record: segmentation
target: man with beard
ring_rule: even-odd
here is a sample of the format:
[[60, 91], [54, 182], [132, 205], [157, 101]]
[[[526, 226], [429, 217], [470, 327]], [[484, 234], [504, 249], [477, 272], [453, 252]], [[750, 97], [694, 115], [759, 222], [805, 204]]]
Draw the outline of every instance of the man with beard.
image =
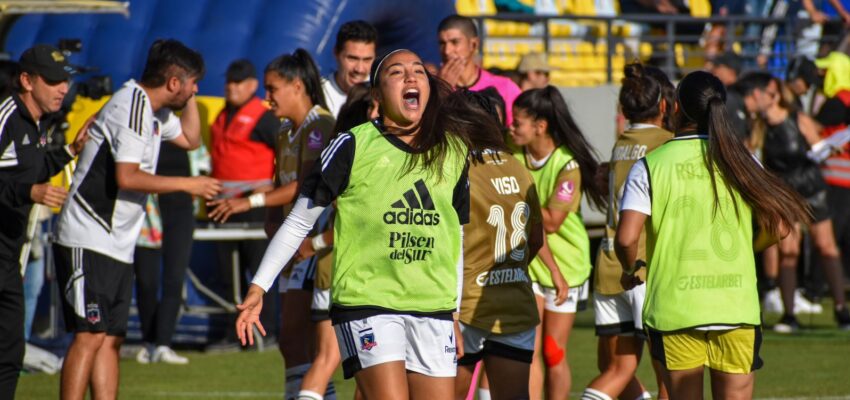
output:
[[[61, 380], [61, 398], [66, 399], [83, 399], [90, 382], [93, 398], [117, 398], [119, 350], [126, 332], [132, 289], [134, 248], [143, 223], [145, 202], [149, 193], [168, 193], [182, 191], [211, 200], [220, 191], [219, 181], [208, 177], [168, 177], [155, 175], [161, 141], [166, 140], [183, 149], [196, 149], [200, 144], [200, 119], [194, 98], [198, 81], [205, 71], [202, 56], [176, 40], [158, 40], [152, 44], [140, 82], [128, 81], [101, 109], [89, 129], [90, 138], [79, 158], [69, 194], [70, 200], [62, 209], [56, 229], [55, 260], [62, 296], [66, 330], [76, 333], [64, 361]], [[183, 109], [179, 118], [171, 111]]]

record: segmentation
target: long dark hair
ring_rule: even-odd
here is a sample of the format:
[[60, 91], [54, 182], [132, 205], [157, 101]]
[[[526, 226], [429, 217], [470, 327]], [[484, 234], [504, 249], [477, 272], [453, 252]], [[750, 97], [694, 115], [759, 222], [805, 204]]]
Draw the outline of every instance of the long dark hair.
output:
[[366, 82], [362, 82], [354, 85], [348, 90], [346, 101], [341, 107], [337, 117], [334, 132], [346, 132], [357, 126], [369, 121], [369, 113], [373, 98], [372, 98], [370, 85]]
[[507, 136], [506, 115], [506, 105], [504, 100], [496, 89], [492, 86], [476, 92], [487, 99], [490, 104], [487, 108], [488, 113], [492, 114], [497, 117], [499, 124], [504, 127], [503, 134]]
[[582, 191], [597, 208], [603, 209], [607, 204], [604, 188], [600, 187], [599, 183], [595, 178], [599, 165], [597, 161], [595, 152], [573, 119], [565, 102], [557, 88], [550, 85], [544, 88], [525, 91], [516, 99], [513, 106], [514, 112], [518, 109], [525, 111], [532, 119], [537, 120], [543, 119], [547, 122], [549, 133], [557, 146], [564, 146], [573, 153], [574, 160], [578, 163], [582, 182]]
[[[775, 237], [781, 237], [783, 224], [787, 229], [799, 222], [808, 223], [811, 219], [809, 210], [800, 196], [774, 175], [760, 166], [736, 135], [729, 122], [725, 106], [726, 92], [720, 80], [710, 73], [699, 71], [686, 75], [677, 88], [679, 107], [678, 120], [680, 124], [679, 130], [687, 130], [695, 126], [698, 132], [708, 132], [708, 149], [704, 157], [714, 193], [715, 211], [719, 208], [719, 197], [717, 191], [717, 180], [715, 169], [719, 172], [727, 190], [739, 193], [745, 202], [754, 210], [756, 219], [760, 227]], [[736, 215], [740, 215], [734, 195], [732, 199]]]
[[[454, 92], [444, 103], [444, 107], [455, 111], [454, 115], [462, 115], [466, 117], [461, 120], [455, 117], [449, 118], [459, 126], [453, 126], [453, 129], [464, 129], [461, 127], [474, 121], [476, 126], [465, 129], [470, 134], [469, 138], [474, 148], [470, 153], [470, 159], [474, 162], [481, 163], [485, 162], [482, 150], [500, 151], [508, 154], [509, 150], [504, 139], [506, 131], [498, 116], [501, 98], [495, 98], [485, 93], [479, 92], [474, 92], [463, 89]], [[498, 153], [494, 157], [499, 158]]]
[[663, 128], [670, 129], [669, 116], [675, 100], [675, 88], [664, 73], [660, 69], [650, 66], [644, 66], [639, 63], [633, 63], [625, 66], [621, 89], [619, 95], [619, 102], [624, 116], [632, 123], [639, 123], [653, 120], [661, 114], [661, 100], [665, 101], [668, 112], [663, 117]]
[[[488, 139], [492, 132], [499, 132], [498, 123], [494, 124], [492, 117], [480, 110], [469, 106], [468, 102], [463, 98], [464, 94], [455, 92], [445, 81], [428, 73], [426, 68], [425, 73], [428, 80], [430, 94], [421, 118], [417, 125], [396, 134], [415, 134], [410, 144], [412, 150], [401, 172], [405, 174], [419, 168], [440, 179], [443, 175], [443, 166], [450, 151], [461, 152], [463, 146], [470, 151], [483, 150], [489, 148], [498, 148], [498, 142]], [[377, 60], [373, 65], [371, 74], [372, 78], [373, 90], [380, 90], [380, 74], [383, 70], [384, 60], [391, 55], [401, 51], [414, 52], [402, 49], [388, 53]]]
[[328, 108], [321, 85], [321, 80], [319, 72], [315, 62], [307, 50], [298, 47], [292, 54], [285, 54], [277, 57], [270, 62], [265, 69], [265, 73], [274, 72], [289, 82], [297, 78], [303, 83], [305, 90], [313, 105], [319, 105], [323, 108]]

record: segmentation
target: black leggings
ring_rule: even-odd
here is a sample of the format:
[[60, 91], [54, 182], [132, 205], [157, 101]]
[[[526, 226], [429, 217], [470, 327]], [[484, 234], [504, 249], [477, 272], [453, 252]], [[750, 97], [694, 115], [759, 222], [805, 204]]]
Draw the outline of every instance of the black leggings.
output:
[[[189, 264], [193, 239], [194, 221], [192, 197], [184, 192], [159, 195], [159, 204], [163, 227], [162, 249], [136, 247], [134, 264], [136, 276], [137, 303], [144, 341], [159, 346], [169, 346], [175, 329], [182, 300], [182, 292], [187, 269]], [[161, 298], [157, 301], [161, 283]]]
[[25, 351], [24, 328], [24, 304], [23, 287], [19, 263], [0, 260], [0, 399], [14, 399], [16, 387], [22, 366]]
[[828, 201], [832, 218], [834, 232], [838, 248], [842, 255], [843, 268], [845, 276], [850, 276], [850, 207], [846, 206], [850, 203], [850, 188], [830, 185], [828, 188]]

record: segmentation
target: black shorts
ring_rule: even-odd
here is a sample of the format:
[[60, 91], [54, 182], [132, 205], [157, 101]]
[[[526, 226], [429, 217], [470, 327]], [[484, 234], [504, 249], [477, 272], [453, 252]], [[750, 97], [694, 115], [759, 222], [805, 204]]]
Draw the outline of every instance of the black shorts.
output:
[[819, 191], [813, 195], [806, 198], [806, 202], [811, 208], [813, 216], [813, 222], [816, 223], [824, 221], [831, 218], [831, 214], [829, 209], [828, 196], [826, 189]]
[[108, 336], [126, 336], [129, 311], [132, 296], [133, 266], [96, 252], [81, 248], [70, 248], [57, 244], [53, 245], [57, 276], [60, 287], [65, 324], [67, 332], [105, 332]]

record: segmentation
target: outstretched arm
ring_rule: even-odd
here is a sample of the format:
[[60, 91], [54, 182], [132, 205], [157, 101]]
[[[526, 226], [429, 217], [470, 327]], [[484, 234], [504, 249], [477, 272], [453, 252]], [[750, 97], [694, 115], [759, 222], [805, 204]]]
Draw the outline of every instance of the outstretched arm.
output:
[[259, 320], [259, 315], [262, 309], [262, 297], [268, 291], [283, 268], [295, 255], [300, 245], [322, 213], [325, 207], [315, 205], [312, 199], [302, 196], [297, 200], [293, 209], [271, 241], [250, 287], [243, 303], [236, 306], [240, 313], [236, 323], [237, 334], [243, 344], [253, 344], [253, 327], [257, 326], [264, 335], [264, 330]]

